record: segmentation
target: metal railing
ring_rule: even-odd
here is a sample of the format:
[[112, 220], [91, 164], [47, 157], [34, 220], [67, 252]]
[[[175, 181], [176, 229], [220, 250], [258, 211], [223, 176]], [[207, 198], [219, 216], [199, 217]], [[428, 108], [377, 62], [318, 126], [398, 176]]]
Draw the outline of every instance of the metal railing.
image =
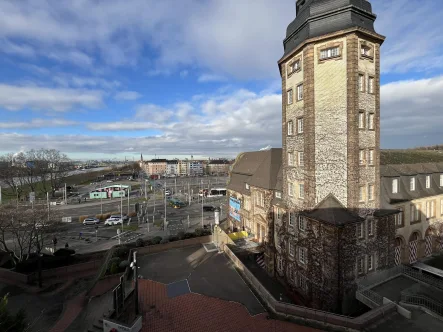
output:
[[443, 316], [443, 305], [429, 298], [423, 296], [401, 293], [401, 302], [408, 304], [419, 306], [428, 309], [433, 312], [441, 316]]
[[377, 271], [376, 273], [369, 274], [357, 280], [357, 285], [359, 290], [362, 290], [374, 287], [379, 284], [385, 283], [386, 281], [401, 275], [403, 273], [402, 266], [396, 266], [389, 269]]
[[410, 268], [406, 266], [401, 265], [402, 271], [403, 274], [412, 278], [416, 279], [432, 286], [440, 289], [443, 290], [443, 281], [439, 279], [422, 273], [412, 268]]
[[357, 290], [357, 293], [364, 297], [369, 301], [376, 307], [382, 306], [383, 304], [383, 297], [370, 289], [360, 289], [362, 290]]

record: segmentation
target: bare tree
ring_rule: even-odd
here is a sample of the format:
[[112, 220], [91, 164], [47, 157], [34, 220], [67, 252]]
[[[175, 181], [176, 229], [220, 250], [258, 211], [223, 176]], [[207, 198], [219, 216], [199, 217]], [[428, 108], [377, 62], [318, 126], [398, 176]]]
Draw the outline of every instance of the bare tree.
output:
[[31, 253], [40, 251], [50, 239], [52, 233], [57, 229], [60, 219], [55, 211], [51, 211], [47, 206], [39, 205], [26, 209], [20, 208], [15, 205], [0, 205], [0, 250], [10, 253], [13, 259], [15, 264], [28, 259]]
[[0, 168], [0, 181], [8, 187], [9, 187], [18, 201], [21, 198], [24, 192], [26, 183], [24, 176], [24, 171], [22, 166], [20, 157], [17, 158], [17, 154], [10, 153], [0, 157], [0, 162], [4, 164], [4, 167]]

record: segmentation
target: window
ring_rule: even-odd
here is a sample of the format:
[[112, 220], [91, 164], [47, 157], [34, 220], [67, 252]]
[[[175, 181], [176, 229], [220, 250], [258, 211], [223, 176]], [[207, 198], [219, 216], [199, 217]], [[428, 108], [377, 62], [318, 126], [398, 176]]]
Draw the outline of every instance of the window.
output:
[[361, 45], [361, 55], [370, 57], [372, 56], [371, 53], [371, 49], [370, 47], [365, 45]]
[[435, 204], [434, 201], [429, 201], [431, 202], [426, 202], [426, 219], [431, 219], [429, 218], [435, 217], [435, 213], [434, 212], [435, 208]]
[[292, 152], [288, 152], [288, 166], [293, 166], [293, 154]]
[[293, 212], [289, 212], [288, 215], [288, 222], [289, 226], [292, 226], [294, 221], [294, 214]]
[[368, 220], [368, 235], [370, 236], [374, 235], [373, 232], [373, 220]]
[[360, 92], [364, 92], [364, 86], [365, 88], [364, 80], [364, 76], [363, 74], [359, 74], [358, 82], [359, 86], [359, 90]]
[[443, 217], [443, 199], [441, 199], [440, 202], [440, 215], [442, 215]]
[[359, 113], [358, 122], [359, 129], [363, 129], [365, 128], [365, 124], [364, 122], [365, 118], [365, 114], [364, 111], [360, 111]]
[[374, 77], [369, 77], [368, 80], [368, 92], [372, 94], [373, 92], [374, 94]]
[[359, 202], [364, 202], [365, 200], [365, 188], [366, 190], [365, 186], [360, 186], [359, 195]]
[[413, 177], [411, 178], [410, 179], [410, 191], [415, 191], [415, 178]]
[[443, 187], [443, 174], [440, 174], [440, 187]]
[[431, 185], [430, 186], [431, 180], [431, 179], [430, 175], [427, 175], [426, 178], [426, 188], [429, 189]]
[[395, 225], [398, 226], [403, 226], [403, 215], [404, 217], [403, 211], [404, 209], [403, 208], [399, 208], [399, 213], [395, 215]]
[[365, 150], [361, 149], [359, 152], [359, 164], [361, 165], [365, 165]]
[[287, 127], [288, 125], [287, 131], [288, 129], [288, 135], [293, 135], [293, 122], [291, 121], [289, 121]]
[[301, 64], [300, 60], [295, 61], [292, 65], [292, 71], [295, 72], [299, 70], [301, 68], [300, 64]]
[[288, 182], [288, 194], [291, 198], [293, 195], [293, 184], [290, 182]]
[[307, 282], [305, 277], [299, 274], [298, 275], [298, 287], [302, 289], [302, 290], [306, 292], [308, 291], [308, 287]]
[[297, 121], [297, 130], [298, 134], [302, 134], [304, 130], [304, 123], [303, 118], [298, 118]]
[[307, 226], [307, 221], [305, 217], [301, 215], [298, 215], [298, 229], [301, 231], [305, 231]]
[[275, 197], [277, 198], [281, 198], [281, 192], [277, 191], [276, 193], [275, 191]]
[[410, 209], [410, 222], [413, 222], [420, 221], [420, 209], [418, 209], [416, 205], [411, 204]]
[[297, 86], [297, 101], [299, 101], [303, 99], [303, 84], [301, 84]]
[[320, 59], [322, 60], [339, 56], [340, 54], [340, 50], [338, 46], [337, 47], [333, 47], [325, 49], [320, 51]]
[[283, 270], [283, 261], [282, 257], [279, 256], [277, 260], [277, 267], [278, 271], [282, 272]]
[[251, 203], [249, 198], [245, 198], [244, 203], [245, 201], [245, 210], [248, 210], [249, 212], [250, 208], [250, 204], [251, 206], [250, 202]]
[[368, 270], [373, 270], [373, 257], [374, 256], [370, 255], [368, 257]]
[[370, 149], [368, 155], [368, 164], [370, 165], [374, 165], [374, 150], [372, 149]]
[[360, 239], [364, 237], [364, 229], [363, 224], [362, 222], [357, 224], [357, 235], [359, 239], [360, 237]]
[[397, 192], [398, 194], [398, 179], [393, 179], [392, 182], [392, 193], [396, 194]]
[[264, 205], [264, 194], [261, 192], [257, 192], [256, 195], [256, 205], [261, 206], [263, 207]]
[[291, 89], [287, 91], [287, 104], [289, 105], [293, 103], [293, 90]]
[[295, 249], [293, 243], [291, 242], [289, 242], [289, 255], [292, 257], [294, 257], [295, 253]]
[[276, 207], [275, 210], [275, 214], [277, 219], [281, 219], [281, 212], [280, 208]]
[[358, 274], [363, 274], [364, 270], [364, 261], [363, 257], [361, 257], [357, 259], [357, 262]]
[[303, 167], [304, 165], [304, 152], [300, 151], [298, 153], [298, 165], [299, 167]]
[[374, 185], [372, 184], [371, 183], [368, 187], [368, 200], [370, 201], [374, 199]]
[[299, 197], [300, 199], [304, 199], [304, 184], [299, 184]]
[[300, 263], [305, 264], [307, 263], [307, 248], [300, 247], [299, 250], [299, 259]]
[[368, 116], [368, 129], [370, 130], [374, 130], [374, 113], [369, 113]]
[[248, 191], [250, 188], [249, 184], [247, 182], [245, 186]]

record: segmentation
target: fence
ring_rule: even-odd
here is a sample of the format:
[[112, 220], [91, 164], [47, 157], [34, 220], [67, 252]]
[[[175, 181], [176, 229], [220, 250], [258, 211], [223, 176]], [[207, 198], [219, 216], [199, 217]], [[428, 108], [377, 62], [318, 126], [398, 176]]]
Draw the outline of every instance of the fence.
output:
[[164, 244], [153, 245], [145, 247], [136, 248], [138, 255], [144, 255], [164, 251], [177, 248], [181, 248], [191, 246], [198, 244], [207, 243], [212, 241], [212, 235], [207, 235], [209, 236], [204, 236], [188, 239], [171, 242]]
[[386, 282], [391, 279], [392, 279], [401, 275], [403, 271], [401, 265], [389, 269], [377, 271], [377, 273], [369, 274], [362, 278], [358, 279], [357, 284], [358, 290], [362, 290], [374, 287], [378, 285]]
[[349, 328], [358, 330], [368, 326], [379, 319], [388, 314], [395, 311], [396, 307], [394, 303], [390, 303], [382, 305], [356, 318], [348, 317], [310, 308], [279, 302], [268, 292], [248, 269], [244, 265], [238, 257], [230, 250], [228, 246], [225, 245], [220, 247], [231, 260], [240, 272], [244, 278], [260, 296], [260, 297], [266, 304], [268, 308], [276, 314], [287, 317], [291, 317], [296, 320], [298, 319], [314, 321], [323, 327], [335, 327], [336, 330], [343, 330], [343, 328]]
[[443, 281], [439, 279], [422, 273], [412, 268], [410, 268], [406, 266], [400, 266], [403, 274], [404, 274], [410, 277], [418, 280], [435, 287], [440, 289], [443, 290]]
[[429, 298], [422, 296], [402, 293], [401, 296], [401, 302], [407, 304], [419, 306], [428, 309], [433, 312], [441, 316], [443, 316], [443, 305]]

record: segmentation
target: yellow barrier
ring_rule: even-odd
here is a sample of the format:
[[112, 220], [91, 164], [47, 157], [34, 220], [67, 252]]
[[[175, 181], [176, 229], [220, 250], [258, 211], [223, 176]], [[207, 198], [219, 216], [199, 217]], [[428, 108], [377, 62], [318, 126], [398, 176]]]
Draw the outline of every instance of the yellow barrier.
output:
[[231, 233], [227, 235], [234, 241], [240, 239], [242, 239], [248, 237], [248, 233], [245, 231], [240, 231], [242, 232]]

